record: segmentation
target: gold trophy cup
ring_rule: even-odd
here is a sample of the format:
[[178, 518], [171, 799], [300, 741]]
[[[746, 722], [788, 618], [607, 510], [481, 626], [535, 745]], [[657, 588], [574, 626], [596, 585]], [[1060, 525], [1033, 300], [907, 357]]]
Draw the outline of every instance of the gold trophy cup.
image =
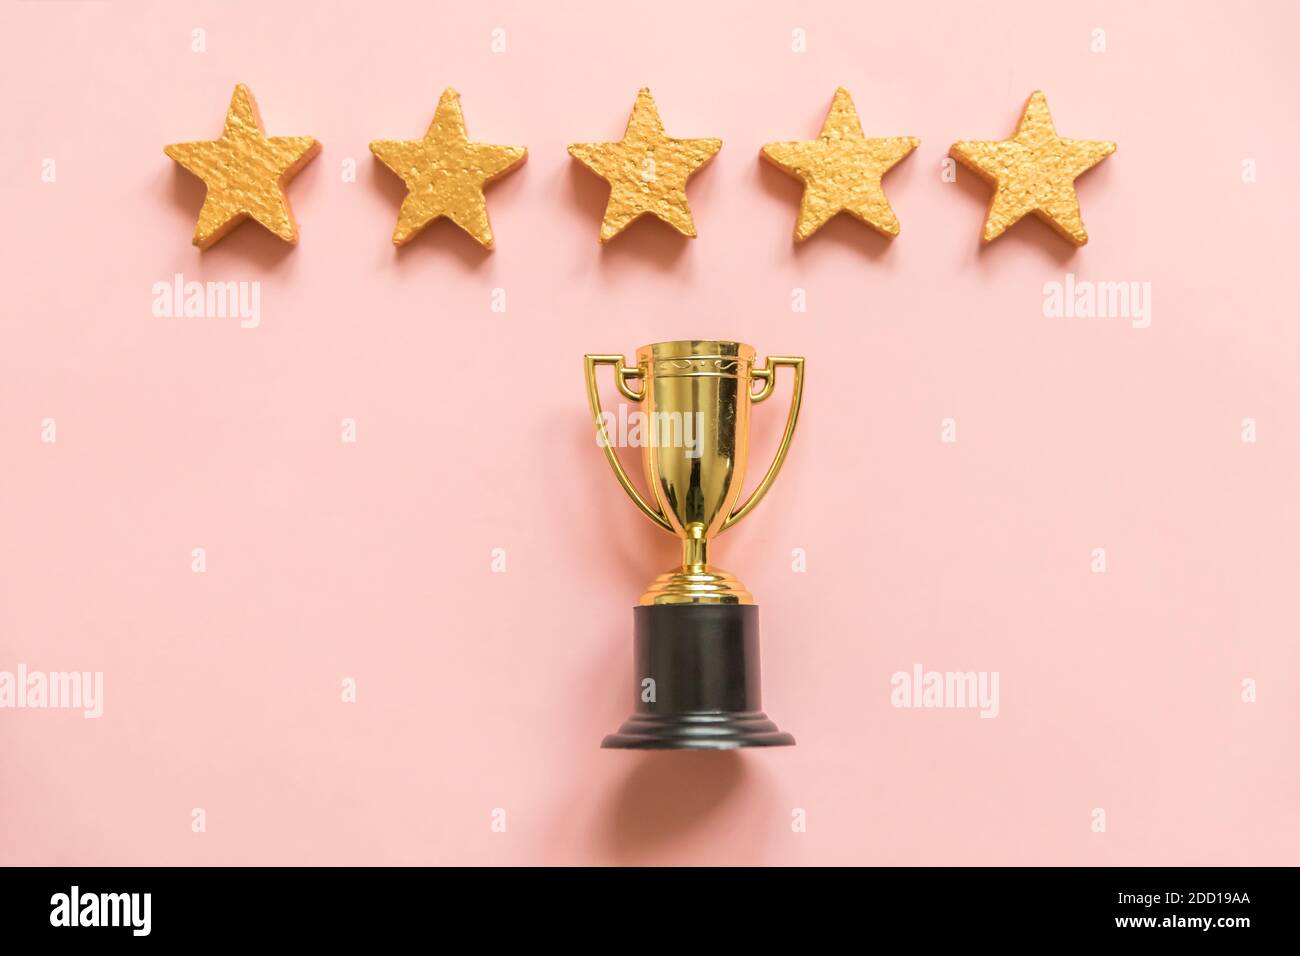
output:
[[[636, 703], [633, 715], [601, 745], [610, 748], [701, 749], [794, 745], [793, 736], [780, 731], [761, 710], [757, 606], [739, 579], [709, 563], [710, 541], [750, 513], [769, 490], [786, 458], [799, 415], [803, 383], [803, 358], [769, 357], [764, 367], [756, 367], [753, 347], [732, 341], [690, 340], [654, 344], [638, 349], [635, 366], [628, 366], [623, 356], [588, 354], [585, 358], [588, 397], [599, 441], [619, 483], [639, 509], [654, 523], [683, 540], [682, 565], [657, 577], [634, 609], [634, 670]], [[793, 394], [784, 432], [772, 463], [748, 499], [740, 503], [748, 456], [751, 406], [772, 396], [777, 369], [785, 365], [794, 371]], [[614, 416], [602, 410], [595, 376], [599, 365], [611, 365], [620, 395], [640, 405], [639, 438], [646, 481], [653, 504], [640, 493], [619, 461], [610, 432]]]

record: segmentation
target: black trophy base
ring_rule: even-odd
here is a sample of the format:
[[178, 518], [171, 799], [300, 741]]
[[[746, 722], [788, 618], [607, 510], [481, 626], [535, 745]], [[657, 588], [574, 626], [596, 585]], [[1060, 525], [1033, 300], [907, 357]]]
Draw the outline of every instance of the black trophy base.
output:
[[751, 605], [686, 605], [640, 606], [634, 609], [634, 665], [636, 709], [617, 732], [604, 738], [601, 747], [617, 749], [680, 749], [709, 750], [795, 745], [793, 736], [780, 730], [761, 710], [758, 628], [758, 607]]

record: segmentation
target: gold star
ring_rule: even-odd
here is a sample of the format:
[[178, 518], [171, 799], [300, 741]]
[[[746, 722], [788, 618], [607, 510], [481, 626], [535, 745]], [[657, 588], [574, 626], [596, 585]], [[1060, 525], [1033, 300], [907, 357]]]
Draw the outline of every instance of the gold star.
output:
[[645, 213], [654, 215], [687, 237], [696, 237], [696, 231], [685, 193], [687, 179], [714, 156], [722, 146], [719, 139], [674, 139], [666, 135], [650, 90], [641, 89], [621, 142], [569, 145], [569, 153], [610, 184], [610, 194], [599, 236], [601, 243], [611, 239]]
[[442, 94], [433, 119], [423, 139], [411, 141], [381, 140], [370, 143], [370, 150], [406, 183], [408, 192], [402, 204], [392, 240], [398, 246], [404, 245], [435, 219], [445, 216], [489, 250], [494, 244], [483, 189], [486, 184], [512, 171], [525, 161], [527, 153], [524, 147], [491, 145], [469, 142], [457, 91], [448, 87]]
[[795, 241], [804, 241], [839, 212], [846, 211], [888, 237], [898, 236], [899, 224], [881, 186], [881, 177], [920, 144], [914, 137], [865, 138], [850, 94], [842, 86], [836, 92], [818, 139], [810, 141], [770, 143], [761, 148], [763, 157], [791, 175], [803, 181], [805, 186], [794, 234]]
[[1043, 92], [1036, 91], [1029, 97], [1013, 138], [1002, 141], [970, 141], [954, 143], [949, 154], [968, 166], [995, 187], [983, 233], [983, 241], [990, 242], [1031, 211], [1078, 247], [1084, 245], [1088, 239], [1082, 220], [1073, 180], [1115, 151], [1114, 142], [1063, 139], [1056, 134]]
[[246, 85], [240, 84], [235, 88], [220, 139], [167, 145], [164, 153], [205, 182], [207, 190], [192, 242], [202, 250], [210, 247], [247, 218], [252, 218], [283, 240], [293, 245], [298, 239], [297, 226], [284, 193], [284, 185], [321, 151], [319, 143], [312, 137], [266, 137], [253, 96]]

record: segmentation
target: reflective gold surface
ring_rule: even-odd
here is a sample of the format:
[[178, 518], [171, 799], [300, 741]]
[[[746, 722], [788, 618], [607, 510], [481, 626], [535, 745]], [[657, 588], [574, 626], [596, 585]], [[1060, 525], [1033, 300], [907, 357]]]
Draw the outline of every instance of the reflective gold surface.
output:
[[1077, 247], [1089, 241], [1081, 216], [1074, 179], [1116, 151], [1114, 142], [1064, 139], [1057, 134], [1043, 93], [1036, 91], [1028, 99], [1013, 138], [1002, 141], [965, 141], [952, 144], [950, 155], [969, 167], [995, 187], [982, 236], [984, 242], [990, 242], [1027, 214], [1033, 213]]
[[[735, 577], [709, 564], [709, 545], [712, 539], [748, 514], [769, 490], [788, 453], [802, 400], [803, 358], [770, 357], [764, 367], [755, 367], [755, 349], [737, 342], [694, 340], [660, 343], [638, 349], [635, 367], [627, 366], [622, 355], [588, 354], [585, 361], [589, 402], [608, 462], [624, 490], [647, 518], [683, 540], [683, 564], [659, 576], [640, 600], [642, 604], [708, 603], [753, 604], [751, 595]], [[596, 367], [605, 363], [614, 367], [616, 386], [625, 398], [642, 405], [654, 434], [671, 440], [651, 441], [648, 432], [642, 443], [643, 468], [653, 503], [641, 495], [618, 459], [605, 426], [597, 390]], [[739, 504], [749, 452], [750, 406], [768, 398], [774, 390], [776, 368], [788, 365], [794, 372], [794, 388], [785, 430], [773, 462], [748, 500]]]

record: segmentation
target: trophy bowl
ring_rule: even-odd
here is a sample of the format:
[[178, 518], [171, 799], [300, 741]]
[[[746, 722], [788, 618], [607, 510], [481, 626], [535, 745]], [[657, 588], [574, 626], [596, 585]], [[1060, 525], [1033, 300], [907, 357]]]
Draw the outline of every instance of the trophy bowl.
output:
[[[585, 359], [588, 396], [600, 444], [619, 483], [644, 516], [682, 541], [682, 564], [657, 576], [635, 606], [633, 652], [636, 701], [633, 715], [601, 744], [605, 748], [704, 749], [794, 745], [793, 736], [780, 731], [761, 709], [757, 608], [750, 593], [735, 576], [709, 563], [710, 541], [750, 513], [768, 492], [787, 456], [802, 402], [803, 358], [771, 357], [759, 367], [752, 346], [727, 340], [684, 340], [647, 345], [637, 351], [635, 365], [628, 365], [622, 355], [588, 354]], [[772, 396], [778, 367], [791, 368], [795, 382], [784, 432], [772, 463], [748, 499], [740, 503], [748, 456], [751, 407]], [[599, 365], [612, 365], [619, 394], [639, 406], [638, 435], [649, 500], [637, 488], [618, 459], [610, 433], [613, 416], [601, 408], [596, 376]]]

